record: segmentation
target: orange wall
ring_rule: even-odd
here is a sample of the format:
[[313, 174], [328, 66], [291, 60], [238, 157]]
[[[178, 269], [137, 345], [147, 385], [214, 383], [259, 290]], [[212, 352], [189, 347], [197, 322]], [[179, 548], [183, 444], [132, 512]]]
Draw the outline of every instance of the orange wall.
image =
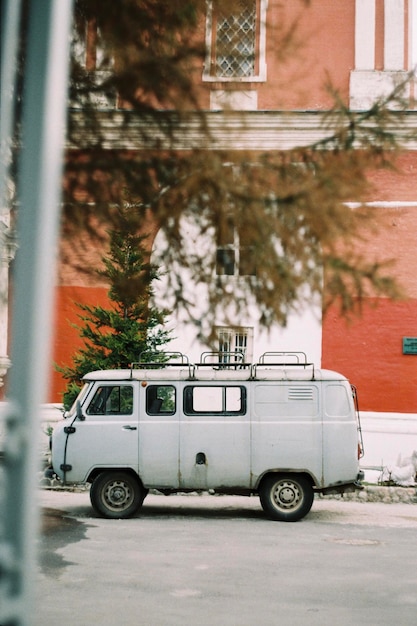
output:
[[348, 377], [352, 384], [357, 386], [360, 406], [361, 410], [373, 411], [417, 413], [417, 355], [402, 355], [402, 337], [417, 337], [417, 299], [411, 299], [406, 302], [391, 302], [385, 299], [378, 302], [371, 300], [364, 310], [362, 317], [349, 324], [340, 318], [335, 311], [330, 311], [326, 316], [323, 323], [322, 366], [339, 371]]
[[[258, 99], [258, 110], [281, 109], [326, 109], [333, 105], [333, 101], [324, 88], [328, 80], [338, 90], [347, 103], [350, 71], [354, 68], [355, 0], [314, 0], [307, 9], [302, 3], [295, 1], [283, 3], [274, 1], [269, 3], [268, 16], [270, 23], [267, 35], [267, 82], [259, 84]], [[294, 36], [294, 44], [288, 51], [288, 55], [281, 60], [277, 55], [281, 25], [285, 30], [293, 22], [298, 24]]]
[[417, 173], [417, 151], [407, 151], [399, 154], [394, 161], [392, 169], [382, 169], [377, 172], [370, 172], [368, 177], [374, 188], [369, 200], [388, 201], [415, 201], [417, 207], [417, 191], [416, 187]]
[[[79, 332], [73, 326], [73, 324], [80, 325], [81, 321], [78, 316], [81, 312], [75, 303], [83, 303], [83, 304], [108, 306], [107, 288], [72, 286], [59, 286], [56, 291], [56, 315], [55, 332], [53, 342], [53, 363], [60, 366], [71, 365], [71, 356], [84, 344], [79, 336]], [[51, 375], [50, 396], [48, 402], [62, 402], [62, 393], [66, 386], [66, 381], [63, 380], [61, 374], [56, 371], [53, 364]]]
[[[417, 201], [416, 206], [409, 207], [375, 208], [375, 223], [384, 224], [376, 234], [369, 231], [367, 241], [357, 246], [369, 260], [393, 259], [396, 263], [386, 271], [395, 277], [403, 288], [405, 295], [404, 299], [393, 302], [385, 298], [368, 298], [363, 307], [362, 315], [348, 323], [340, 317], [335, 309], [328, 312], [323, 321], [322, 338], [322, 366], [342, 372], [357, 386], [362, 410], [417, 413], [417, 355], [402, 355], [402, 337], [417, 337], [417, 282], [416, 259]], [[408, 195], [401, 186], [391, 188], [391, 196]], [[388, 188], [384, 183], [384, 197]], [[407, 188], [412, 196], [412, 185]]]

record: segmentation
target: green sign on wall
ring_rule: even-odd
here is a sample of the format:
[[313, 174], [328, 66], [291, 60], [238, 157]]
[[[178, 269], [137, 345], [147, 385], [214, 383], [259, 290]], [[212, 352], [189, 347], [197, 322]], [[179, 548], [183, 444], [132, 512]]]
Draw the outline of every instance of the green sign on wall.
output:
[[410, 354], [417, 355], [417, 337], [403, 337], [403, 354]]

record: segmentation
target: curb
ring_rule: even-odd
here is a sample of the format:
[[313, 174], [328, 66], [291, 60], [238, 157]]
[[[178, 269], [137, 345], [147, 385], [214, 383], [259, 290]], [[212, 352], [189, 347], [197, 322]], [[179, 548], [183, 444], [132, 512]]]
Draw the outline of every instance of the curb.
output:
[[389, 504], [400, 503], [417, 504], [417, 486], [409, 487], [378, 485], [364, 485], [363, 490], [343, 494], [327, 495], [319, 495], [320, 498], [327, 499], [336, 499], [359, 502], [377, 502]]

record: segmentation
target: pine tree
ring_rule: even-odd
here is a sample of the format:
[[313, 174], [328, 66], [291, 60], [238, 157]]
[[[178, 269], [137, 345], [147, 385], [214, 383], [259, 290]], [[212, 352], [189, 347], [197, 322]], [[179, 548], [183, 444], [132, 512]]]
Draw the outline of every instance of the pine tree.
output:
[[169, 333], [162, 328], [167, 311], [156, 310], [149, 303], [152, 292], [152, 281], [158, 278], [157, 267], [146, 260], [143, 242], [146, 237], [132, 234], [126, 229], [110, 231], [110, 247], [109, 256], [103, 257], [104, 269], [96, 272], [109, 281], [110, 287], [108, 294], [110, 303], [108, 308], [77, 303], [82, 312], [79, 316], [84, 325], [77, 326], [85, 345], [73, 357], [71, 366], [57, 368], [69, 382], [63, 396], [64, 408], [69, 408], [79, 391], [82, 378], [88, 372], [101, 369], [129, 368], [131, 364], [140, 360], [154, 360], [161, 357], [159, 348], [170, 341]]

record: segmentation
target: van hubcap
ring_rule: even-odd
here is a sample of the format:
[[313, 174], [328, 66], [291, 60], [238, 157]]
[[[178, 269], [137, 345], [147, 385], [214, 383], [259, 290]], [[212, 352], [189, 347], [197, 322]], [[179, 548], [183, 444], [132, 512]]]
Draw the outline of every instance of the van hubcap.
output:
[[104, 493], [104, 498], [108, 506], [112, 508], [123, 508], [127, 506], [132, 500], [133, 495], [127, 484], [122, 482], [116, 481], [111, 481], [107, 486]]
[[277, 506], [284, 509], [291, 509], [297, 507], [301, 503], [302, 497], [302, 493], [300, 489], [297, 484], [291, 481], [285, 481], [278, 483], [275, 487], [273, 497], [274, 495], [274, 500]]

